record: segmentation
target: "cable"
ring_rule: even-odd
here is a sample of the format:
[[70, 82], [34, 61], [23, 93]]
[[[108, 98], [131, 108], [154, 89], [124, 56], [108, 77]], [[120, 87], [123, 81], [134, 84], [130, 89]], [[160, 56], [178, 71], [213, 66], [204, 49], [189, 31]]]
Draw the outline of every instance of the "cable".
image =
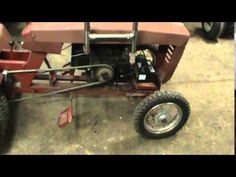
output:
[[79, 54], [71, 55], [71, 58], [82, 56], [87, 54], [81, 53], [77, 53]]
[[[71, 58], [77, 57], [85, 55], [84, 53], [77, 53], [79, 54], [71, 55]], [[62, 51], [70, 47], [71, 46], [73, 45], [68, 45], [70, 46], [66, 46], [66, 47], [62, 49]]]
[[[71, 58], [78, 57], [86, 54], [83, 53], [77, 53], [79, 54], [71, 55]], [[67, 46], [60, 50], [62, 50], [62, 51], [67, 49], [68, 48], [72, 46], [72, 44], [71, 44]]]
[[71, 44], [67, 46], [60, 50], [64, 50], [72, 46], [72, 44]]

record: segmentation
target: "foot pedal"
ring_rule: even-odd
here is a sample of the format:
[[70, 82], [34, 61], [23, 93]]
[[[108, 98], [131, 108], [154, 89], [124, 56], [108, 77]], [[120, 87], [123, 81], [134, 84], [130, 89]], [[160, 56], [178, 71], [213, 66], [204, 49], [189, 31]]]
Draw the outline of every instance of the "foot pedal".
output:
[[61, 128], [63, 128], [71, 123], [73, 119], [73, 110], [72, 106], [68, 107], [67, 109], [60, 113], [58, 120], [58, 126]]

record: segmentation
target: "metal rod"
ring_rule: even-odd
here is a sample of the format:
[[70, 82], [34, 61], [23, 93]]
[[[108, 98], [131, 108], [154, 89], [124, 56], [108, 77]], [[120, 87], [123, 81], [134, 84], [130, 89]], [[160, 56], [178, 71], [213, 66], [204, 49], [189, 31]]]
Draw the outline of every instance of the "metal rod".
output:
[[[47, 58], [45, 58], [44, 61], [47, 67], [50, 69], [52, 68]], [[50, 73], [51, 77], [54, 73], [55, 74], [57, 73], [55, 71], [51, 71]]]
[[16, 99], [15, 99], [8, 101], [12, 103], [17, 102], [19, 102], [29, 100], [36, 98], [47, 97], [52, 95], [64, 93], [69, 92], [71, 92], [79, 89], [91, 87], [100, 85], [106, 83], [104, 82], [94, 82], [92, 83], [86, 84], [73, 87], [69, 88], [56, 91], [44, 94], [28, 97]]
[[133, 31], [138, 31], [138, 22], [133, 22]]
[[47, 67], [51, 69], [52, 68], [48, 60], [47, 59], [46, 57], [44, 60]]
[[104, 41], [119, 40], [132, 40], [134, 37], [134, 33], [131, 33], [127, 34], [91, 34], [89, 35], [89, 39], [95, 41]]
[[136, 59], [135, 55], [137, 46], [138, 30], [138, 22], [133, 22], [133, 27], [132, 32], [134, 36], [132, 39], [132, 43], [130, 57], [130, 64], [133, 65], [134, 65], [135, 61], [135, 57]]
[[133, 22], [133, 31], [134, 37], [132, 41], [132, 53], [134, 54], [136, 51], [137, 44], [138, 30], [138, 22]]
[[90, 31], [90, 22], [85, 22], [85, 31], [88, 32]]
[[91, 68], [98, 67], [107, 67], [113, 70], [113, 69], [110, 65], [104, 64], [98, 64], [96, 65], [89, 65], [74, 67], [63, 68], [49, 69], [41, 70], [43, 69], [37, 69], [21, 70], [13, 70], [7, 71], [9, 70], [4, 70], [2, 74], [4, 75], [13, 74], [17, 74], [32, 73], [44, 73], [56, 71], [62, 71], [81, 69]]
[[90, 52], [90, 43], [89, 39], [90, 29], [90, 22], [85, 22], [84, 31], [85, 31], [84, 34], [84, 39], [85, 43], [84, 48], [84, 52], [87, 56]]

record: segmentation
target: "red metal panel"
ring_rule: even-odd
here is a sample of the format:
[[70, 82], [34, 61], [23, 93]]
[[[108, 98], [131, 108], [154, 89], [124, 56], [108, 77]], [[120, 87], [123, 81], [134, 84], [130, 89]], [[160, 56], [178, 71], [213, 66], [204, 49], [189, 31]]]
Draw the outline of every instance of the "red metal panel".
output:
[[[42, 53], [32, 52], [29, 57], [27, 64], [24, 69], [39, 69], [41, 66], [47, 54], [46, 53]], [[16, 74], [15, 76], [19, 81], [20, 79], [20, 81], [22, 85], [20, 86], [24, 87], [28, 87], [30, 86], [32, 82], [34, 77], [35, 77], [36, 73], [32, 73], [34, 74]]]
[[[22, 51], [18, 50], [20, 51], [14, 51], [11, 55], [11, 52], [9, 51], [4, 51], [3, 53], [3, 57], [5, 58], [0, 59], [0, 71], [3, 71], [4, 69], [9, 70], [28, 69], [39, 69], [41, 66], [47, 54], [46, 53], [42, 53], [26, 51]], [[17, 81], [21, 83], [21, 87], [28, 87], [31, 85], [32, 81], [36, 74], [32, 73], [34, 74], [15, 74], [14, 76]]]
[[165, 47], [166, 47], [166, 51], [160, 54], [161, 58], [157, 58], [161, 60], [161, 63], [159, 63], [158, 68], [158, 74], [160, 79], [162, 83], [163, 84], [169, 81], [177, 67], [183, 54], [185, 47], [186, 46], [180, 47], [175, 47], [173, 54], [171, 57], [172, 58], [168, 61], [166, 61], [167, 51], [168, 50], [167, 46], [162, 46]]
[[25, 61], [11, 60], [0, 60], [0, 71], [7, 70], [23, 69], [25, 67], [26, 63]]
[[56, 54], [60, 54], [61, 52], [61, 48], [62, 50], [63, 43], [53, 43], [41, 42], [29, 41], [31, 42], [26, 42], [23, 44], [23, 48], [33, 50], [31, 51], [40, 52], [51, 53]]
[[10, 50], [4, 50], [1, 52], [0, 63], [0, 71], [7, 70], [19, 69], [23, 69], [25, 66], [27, 62], [30, 52], [28, 51], [23, 50], [15, 51], [11, 52]]
[[[72, 23], [68, 23], [32, 23], [27, 26], [24, 30], [22, 34], [23, 38], [25, 42], [32, 42], [30, 41], [39, 42], [65, 43], [84, 43], [84, 23], [82, 22]], [[191, 35], [182, 23], [172, 23], [144, 22], [140, 22], [139, 25], [138, 44], [154, 44], [171, 45], [180, 46], [185, 45]], [[93, 22], [91, 25], [91, 31], [98, 33], [126, 33], [131, 31], [132, 27], [131, 23], [120, 22], [112, 23]]]

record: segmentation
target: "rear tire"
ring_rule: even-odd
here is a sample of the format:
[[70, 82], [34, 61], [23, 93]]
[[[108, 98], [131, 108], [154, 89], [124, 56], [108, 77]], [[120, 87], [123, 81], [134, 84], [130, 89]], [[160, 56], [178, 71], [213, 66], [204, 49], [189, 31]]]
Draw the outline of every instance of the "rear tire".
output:
[[224, 33], [226, 29], [226, 25], [227, 26], [225, 22], [202, 22], [202, 28], [203, 32], [207, 39], [212, 40], [216, 40], [221, 37]]
[[8, 102], [3, 92], [0, 89], [0, 149], [2, 148], [5, 141], [5, 138], [7, 126], [9, 118], [9, 109]]

